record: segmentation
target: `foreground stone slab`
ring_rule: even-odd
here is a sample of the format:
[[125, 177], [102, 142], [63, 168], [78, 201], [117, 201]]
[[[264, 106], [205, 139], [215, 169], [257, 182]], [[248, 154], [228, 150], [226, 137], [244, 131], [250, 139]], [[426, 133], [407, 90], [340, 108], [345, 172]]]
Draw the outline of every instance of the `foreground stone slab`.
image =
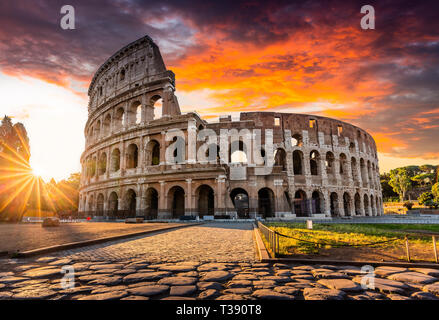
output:
[[190, 295], [196, 292], [197, 291], [197, 287], [194, 285], [188, 285], [186, 286], [172, 286], [170, 290], [170, 295], [173, 296], [185, 296]]
[[388, 298], [392, 300], [411, 300], [410, 298], [402, 295], [396, 294], [391, 294], [387, 295]]
[[6, 277], [0, 278], [0, 283], [8, 284], [22, 281], [29, 280], [31, 279], [23, 277], [8, 276]]
[[48, 299], [56, 295], [56, 292], [52, 290], [43, 288], [37, 289], [35, 289], [37, 288], [29, 290], [25, 290], [13, 295], [13, 299], [27, 299], [25, 300], [34, 299]]
[[410, 268], [410, 270], [421, 273], [434, 277], [439, 277], [439, 269], [423, 268]]
[[216, 282], [198, 282], [197, 285], [198, 289], [201, 290], [210, 290], [208, 289], [222, 290], [223, 288], [223, 287], [220, 283]]
[[301, 291], [300, 289], [292, 287], [282, 286], [283, 287], [278, 287], [274, 288], [274, 291], [281, 293], [282, 293], [295, 296], [299, 295]]
[[432, 283], [438, 281], [438, 279], [434, 277], [424, 274], [416, 272], [404, 272], [400, 273], [392, 274], [389, 278], [389, 279], [399, 281], [421, 284], [427, 284]]
[[190, 265], [165, 265], [160, 267], [159, 266], [159, 270], [165, 271], [180, 272], [186, 272], [195, 270], [195, 267]]
[[223, 294], [224, 293], [226, 294], [230, 294], [247, 295], [252, 293], [252, 292], [251, 288], [231, 288], [224, 290]]
[[439, 281], [438, 283], [430, 284], [423, 287], [422, 289], [424, 292], [428, 292], [439, 296]]
[[119, 300], [149, 300], [149, 297], [143, 296], [127, 296], [129, 297], [125, 297]]
[[428, 292], [424, 292], [420, 291], [422, 292], [416, 292], [411, 295], [412, 298], [419, 300], [439, 300], [439, 298], [433, 294]]
[[345, 291], [343, 292], [348, 292], [363, 291], [362, 287], [351, 280], [347, 279], [323, 279], [316, 281], [320, 284], [331, 289], [335, 289]]
[[171, 273], [166, 271], [161, 271], [155, 272], [151, 271], [153, 272], [143, 272], [131, 274], [124, 277], [123, 280], [125, 282], [133, 282], [142, 281], [155, 280], [163, 278], [171, 275]]
[[[402, 294], [406, 291], [404, 290], [409, 288], [407, 285], [401, 282], [382, 278], [374, 278], [374, 288], [371, 288], [371, 290], [377, 290], [384, 293], [391, 293]], [[361, 284], [362, 278], [363, 277], [359, 276], [353, 279], [353, 281], [359, 284]]]
[[229, 279], [233, 276], [230, 272], [226, 271], [211, 271], [204, 274], [204, 276], [202, 278], [203, 281], [207, 281], [220, 282], [225, 281]]
[[128, 295], [127, 291], [112, 291], [108, 292], [99, 294], [91, 295], [84, 296], [79, 298], [78, 300], [113, 300], [120, 299]]
[[305, 288], [303, 292], [303, 293], [305, 300], [343, 300], [346, 294], [342, 291], [334, 289], [311, 288]]
[[120, 269], [125, 265], [121, 264], [97, 264], [95, 265], [91, 265], [89, 268], [89, 269], [94, 270], [111, 269]]
[[122, 282], [122, 277], [118, 276], [104, 276], [106, 277], [101, 277], [96, 279], [89, 282], [90, 285], [114, 285], [118, 284]]
[[385, 266], [381, 266], [383, 267], [377, 267], [374, 271], [376, 275], [384, 277], [387, 277], [393, 274], [408, 271], [408, 269], [407, 268], [397, 267]]
[[213, 299], [219, 295], [219, 291], [214, 289], [207, 289], [199, 294], [198, 299]]
[[295, 298], [294, 296], [286, 295], [288, 294], [281, 293], [268, 289], [259, 289], [261, 290], [257, 290], [251, 295], [259, 299], [276, 300], [294, 300]]
[[190, 285], [195, 284], [197, 280], [196, 278], [188, 277], [167, 277], [158, 281], [158, 284], [169, 285], [173, 286], [180, 285]]
[[130, 294], [138, 296], [152, 296], [161, 294], [165, 293], [169, 290], [169, 286], [165, 285], [148, 285], [150, 286], [137, 287], [133, 288], [129, 288], [128, 291]]

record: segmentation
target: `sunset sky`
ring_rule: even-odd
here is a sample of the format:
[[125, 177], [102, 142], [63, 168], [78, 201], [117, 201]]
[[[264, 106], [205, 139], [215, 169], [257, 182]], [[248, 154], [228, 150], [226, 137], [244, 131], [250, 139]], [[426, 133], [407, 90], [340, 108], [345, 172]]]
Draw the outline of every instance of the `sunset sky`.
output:
[[[335, 118], [355, 124], [371, 133], [377, 142], [381, 173], [398, 166], [413, 164], [439, 164], [439, 1], [237, 1], [144, 1], [124, 0], [112, 1], [96, 0], [88, 1], [0, 1], [0, 116], [7, 115], [25, 124], [31, 143], [31, 165], [47, 181], [51, 176], [58, 180], [80, 170], [79, 158], [84, 148], [84, 127], [87, 119], [88, 85], [95, 71], [106, 59], [123, 46], [147, 34], [159, 45], [166, 67], [176, 73], [177, 94], [182, 112], [195, 110], [208, 119], [227, 113], [235, 114], [239, 111], [269, 111], [317, 114]], [[60, 26], [60, 9], [65, 4], [73, 5], [76, 11], [76, 30], [63, 30]], [[375, 30], [362, 30], [360, 7], [365, 4], [374, 5], [376, 16]]]

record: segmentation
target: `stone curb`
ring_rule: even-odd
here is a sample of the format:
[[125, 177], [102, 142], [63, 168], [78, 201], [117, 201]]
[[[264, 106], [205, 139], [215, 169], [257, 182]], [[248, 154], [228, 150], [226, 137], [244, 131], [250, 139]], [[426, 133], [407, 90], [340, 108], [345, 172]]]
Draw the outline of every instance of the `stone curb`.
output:
[[370, 261], [358, 261], [336, 260], [314, 259], [281, 258], [272, 258], [262, 259], [261, 262], [266, 263], [288, 263], [311, 264], [340, 265], [365, 266], [363, 265], [380, 266], [388, 266], [410, 268], [415, 268], [413, 267], [422, 268], [432, 268], [437, 269], [439, 266], [439, 264], [433, 263], [420, 263], [398, 262], [392, 262]]
[[271, 257], [261, 237], [259, 230], [255, 224], [253, 222], [253, 229], [255, 237], [256, 247], [257, 245], [257, 251], [259, 258], [260, 261], [269, 260], [270, 260]]
[[25, 258], [29, 257], [57, 251], [65, 250], [87, 246], [122, 239], [153, 233], [163, 231], [168, 231], [181, 228], [189, 227], [204, 224], [202, 223], [191, 223], [191, 224], [168, 227], [157, 228], [149, 230], [126, 234], [95, 239], [69, 243], [65, 244], [47, 247], [21, 252], [13, 253], [12, 256], [14, 258]]

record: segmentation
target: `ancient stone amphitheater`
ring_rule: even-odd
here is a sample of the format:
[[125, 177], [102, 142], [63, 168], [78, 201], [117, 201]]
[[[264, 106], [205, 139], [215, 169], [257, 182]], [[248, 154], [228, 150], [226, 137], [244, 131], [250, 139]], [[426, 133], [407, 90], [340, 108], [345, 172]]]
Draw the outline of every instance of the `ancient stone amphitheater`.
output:
[[124, 47], [108, 59], [96, 72], [89, 87], [89, 116], [85, 127], [86, 147], [81, 159], [82, 169], [79, 206], [79, 212], [107, 219], [123, 218], [140, 216], [149, 219], [183, 219], [189, 216], [233, 218], [277, 218], [357, 216], [375, 216], [383, 213], [376, 146], [373, 138], [365, 131], [348, 123], [324, 117], [302, 114], [267, 112], [242, 112], [237, 119], [222, 115], [217, 122], [207, 122], [195, 112], [181, 113], [175, 92], [175, 74], [166, 68], [157, 45], [147, 36]]

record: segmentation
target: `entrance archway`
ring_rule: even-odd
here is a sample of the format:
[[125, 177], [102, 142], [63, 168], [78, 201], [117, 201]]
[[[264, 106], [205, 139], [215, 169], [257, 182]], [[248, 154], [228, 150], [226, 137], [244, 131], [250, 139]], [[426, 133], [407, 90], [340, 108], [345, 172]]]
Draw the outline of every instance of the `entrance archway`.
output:
[[263, 188], [258, 191], [258, 203], [259, 213], [263, 218], [268, 217], [274, 217], [275, 215], [275, 210], [274, 193], [271, 189], [267, 188]]
[[330, 194], [330, 212], [332, 217], [336, 217], [339, 216], [338, 205], [338, 194], [334, 192]]
[[146, 200], [145, 207], [145, 211], [144, 213], [145, 219], [149, 219], [148, 220], [157, 218], [158, 210], [158, 192], [153, 188], [148, 188], [146, 192], [146, 197], [145, 202]]
[[351, 214], [351, 197], [346, 191], [343, 196], [343, 201], [344, 215], [346, 216], [350, 216]]
[[171, 212], [172, 216], [172, 218], [179, 218], [179, 217], [184, 215], [185, 213], [185, 192], [183, 188], [179, 186], [174, 186], [169, 190], [168, 197], [169, 201], [168, 206]]
[[240, 188], [235, 188], [237, 189], [233, 189], [230, 195], [231, 199], [236, 210], [239, 218], [249, 218], [249, 199], [248, 194], [244, 189]]
[[210, 186], [206, 185], [202, 185], [198, 188], [197, 192], [198, 196], [198, 215], [201, 217], [205, 215], [214, 215], [214, 192], [212, 188]]
[[298, 190], [295, 194], [294, 205], [295, 213], [297, 217], [301, 217], [308, 216], [308, 212], [307, 203], [306, 193], [302, 190]]
[[127, 217], [135, 217], [136, 215], [136, 194], [134, 190], [130, 189], [129, 189], [126, 196], [127, 210]]

